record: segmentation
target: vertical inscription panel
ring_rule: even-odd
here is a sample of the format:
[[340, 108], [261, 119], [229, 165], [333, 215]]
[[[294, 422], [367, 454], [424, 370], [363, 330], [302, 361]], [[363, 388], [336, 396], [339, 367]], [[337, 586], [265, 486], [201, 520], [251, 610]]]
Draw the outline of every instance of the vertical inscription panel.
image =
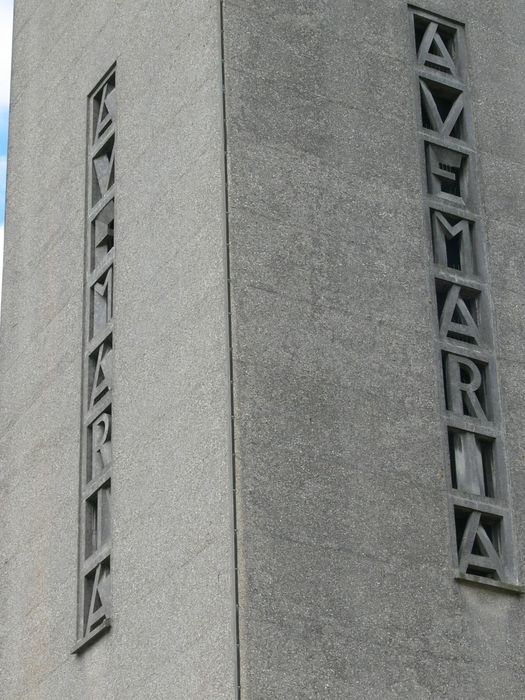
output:
[[425, 220], [433, 257], [432, 277], [435, 294], [437, 356], [441, 365], [444, 431], [446, 435], [450, 516], [452, 532], [452, 558], [458, 579], [519, 591], [517, 571], [496, 364], [484, 228], [480, 213], [475, 141], [466, 72], [465, 29], [463, 25], [420, 9], [410, 8], [413, 53], [418, 101], [418, 130], [425, 197]]
[[109, 629], [111, 613], [111, 508], [112, 418], [113, 319], [115, 217], [115, 150], [116, 76], [113, 68], [90, 95], [88, 105], [86, 253], [85, 258], [83, 363], [80, 484], [77, 643], [73, 651], [78, 652]]

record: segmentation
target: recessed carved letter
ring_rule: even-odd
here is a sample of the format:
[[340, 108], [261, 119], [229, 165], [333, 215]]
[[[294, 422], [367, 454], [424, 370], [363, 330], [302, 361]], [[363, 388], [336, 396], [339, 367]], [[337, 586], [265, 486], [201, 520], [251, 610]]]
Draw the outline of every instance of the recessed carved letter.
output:
[[[483, 383], [482, 373], [476, 364], [468, 358], [447, 353], [446, 360], [447, 388], [449, 399], [450, 409], [455, 413], [459, 415], [465, 415], [486, 421], [487, 417], [478, 397], [476, 392], [482, 387]], [[468, 375], [468, 380], [462, 379], [462, 376]]]
[[109, 574], [103, 565], [99, 564], [95, 573], [91, 595], [85, 631], [85, 635], [91, 633], [107, 616], [107, 611], [109, 599]]
[[447, 337], [452, 334], [472, 339], [475, 343], [479, 344], [480, 340], [480, 331], [474, 319], [465, 302], [461, 297], [461, 287], [458, 285], [452, 285], [448, 291], [441, 316], [440, 323], [440, 329], [442, 336]]
[[90, 400], [90, 408], [93, 408], [98, 399], [108, 391], [111, 390], [112, 382], [112, 349], [102, 343], [98, 350]]
[[435, 22], [430, 22], [427, 27], [419, 48], [418, 57], [418, 61], [423, 64], [428, 64], [434, 67], [443, 68], [449, 71], [452, 75], [456, 75], [456, 67], [454, 61], [443, 40], [439, 32], [439, 25]]
[[485, 528], [481, 521], [481, 513], [477, 511], [472, 511], [469, 516], [459, 549], [459, 569], [461, 573], [466, 574], [469, 567], [473, 567], [481, 573], [495, 573], [500, 580], [504, 580], [505, 576], [503, 564], [500, 557], [487, 533]]
[[94, 290], [96, 297], [94, 301], [94, 306], [93, 313], [95, 330], [103, 326], [112, 320], [113, 310], [113, 270], [111, 266], [107, 271], [94, 285]]
[[459, 269], [466, 274], [472, 274], [474, 271], [474, 266], [472, 246], [469, 221], [461, 219], [456, 223], [451, 223], [443, 213], [434, 210], [432, 217], [432, 224], [435, 254], [437, 263], [445, 267], [449, 265], [446, 241], [453, 239], [459, 239]]
[[98, 115], [97, 124], [94, 133], [94, 141], [98, 140], [102, 134], [110, 124], [116, 118], [116, 94], [115, 89], [108, 84], [106, 84], [103, 89]]
[[105, 195], [112, 183], [114, 167], [114, 149], [112, 146], [109, 153], [103, 152], [92, 160], [101, 197]]
[[[111, 465], [112, 456], [111, 433], [111, 415], [107, 413], [102, 413], [94, 422], [92, 426], [92, 449], [93, 471], [94, 476], [100, 471], [108, 469]], [[100, 468], [95, 469], [96, 465]]]
[[463, 165], [467, 156], [459, 152], [430, 144], [428, 147], [428, 166], [429, 188], [431, 193], [443, 196], [457, 202], [464, 203], [464, 199], [462, 171]]
[[456, 486], [459, 490], [469, 494], [483, 496], [488, 495], [486, 491], [483, 459], [483, 455], [474, 433], [466, 432], [456, 432], [453, 436], [453, 442], [455, 470]]
[[441, 136], [446, 137], [450, 136], [460, 117], [464, 108], [464, 96], [462, 92], [457, 96], [444, 120], [443, 119], [433, 94], [425, 81], [421, 80], [420, 85], [423, 102], [425, 106], [427, 114], [433, 129], [438, 132]]

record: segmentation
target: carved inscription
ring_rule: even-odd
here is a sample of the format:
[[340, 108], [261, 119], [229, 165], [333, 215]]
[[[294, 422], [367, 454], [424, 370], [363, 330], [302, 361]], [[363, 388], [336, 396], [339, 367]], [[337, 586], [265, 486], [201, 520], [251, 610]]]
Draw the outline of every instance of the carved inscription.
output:
[[[418, 47], [417, 55], [418, 63], [442, 70], [455, 76], [458, 72], [456, 63], [452, 55], [454, 43], [453, 42], [454, 32], [449, 30], [448, 25], [441, 25], [436, 21], [429, 21], [423, 25], [424, 31]], [[416, 36], [418, 39], [417, 32], [416, 28]]]
[[466, 170], [467, 156], [460, 152], [447, 148], [443, 148], [429, 143], [426, 150], [427, 156], [428, 185], [430, 192], [453, 204], [466, 205], [468, 196]]
[[435, 262], [440, 266], [459, 270], [468, 275], [475, 275], [475, 262], [473, 254], [471, 235], [471, 224], [468, 220], [447, 216], [441, 211], [433, 211], [431, 217]]
[[115, 72], [113, 69], [89, 97], [88, 174], [88, 218], [86, 232], [85, 327], [82, 402], [82, 439], [80, 499], [80, 548], [79, 573], [78, 640], [75, 650], [80, 650], [109, 627], [111, 606], [111, 563], [110, 559], [111, 529], [112, 403], [113, 333], [115, 178], [115, 137], [116, 93]]
[[517, 589], [517, 581], [507, 472], [505, 461], [495, 358], [489, 284], [487, 280], [483, 223], [479, 215], [479, 199], [470, 103], [465, 78], [466, 52], [463, 26], [418, 9], [410, 9], [414, 34], [414, 60], [420, 101], [419, 134], [425, 169], [425, 204], [434, 260], [437, 340], [441, 352], [444, 402], [444, 422], [448, 437], [449, 503], [456, 544], [452, 552], [458, 578]]
[[505, 571], [502, 559], [497, 549], [498, 544], [494, 532], [496, 521], [485, 523], [486, 519], [480, 511], [470, 511], [467, 522], [459, 547], [459, 569], [461, 573], [465, 574], [471, 569], [486, 575], [494, 573], [499, 580], [505, 580]]
[[445, 137], [459, 135], [461, 131], [460, 122], [462, 118], [464, 105], [464, 95], [461, 93], [456, 94], [447, 93], [443, 88], [441, 91], [436, 87], [436, 83], [431, 83], [428, 81], [420, 80], [420, 87], [424, 116], [428, 119], [428, 127], [438, 132], [440, 136]]

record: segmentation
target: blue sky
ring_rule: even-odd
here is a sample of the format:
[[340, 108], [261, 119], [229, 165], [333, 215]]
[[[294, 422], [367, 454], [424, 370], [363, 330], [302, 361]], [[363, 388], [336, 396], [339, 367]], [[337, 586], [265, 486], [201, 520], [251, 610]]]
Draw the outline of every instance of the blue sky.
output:
[[8, 121], [8, 114], [7, 109], [2, 108], [0, 112], [0, 226], [2, 226], [4, 221], [5, 189], [5, 178], [7, 141]]
[[[11, 56], [11, 43], [13, 0], [0, 0], [0, 262], [3, 255], [5, 187], [8, 121], [9, 94]], [[0, 283], [2, 274], [2, 269], [0, 264]]]

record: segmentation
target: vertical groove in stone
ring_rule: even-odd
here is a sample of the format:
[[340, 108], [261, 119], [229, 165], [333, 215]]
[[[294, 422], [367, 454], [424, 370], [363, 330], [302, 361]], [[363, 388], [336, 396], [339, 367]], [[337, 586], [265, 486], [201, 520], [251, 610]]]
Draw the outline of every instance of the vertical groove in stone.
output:
[[111, 616], [111, 501], [112, 429], [113, 322], [115, 205], [116, 97], [115, 67], [113, 66], [88, 97], [88, 109], [86, 191], [86, 221], [83, 338], [83, 364], [81, 396], [81, 418], [79, 508], [78, 587], [77, 641], [73, 651], [78, 652], [109, 629]]
[[225, 61], [224, 22], [224, 1], [220, 0], [221, 70], [222, 104], [223, 134], [224, 162], [224, 189], [226, 253], [226, 280], [229, 368], [230, 429], [231, 445], [232, 505], [233, 529], [234, 590], [235, 641], [236, 667], [236, 696], [237, 700], [241, 699], [240, 666], [240, 632], [239, 607], [238, 556], [237, 507], [235, 436], [233, 352], [232, 310], [231, 299], [231, 281], [229, 213], [228, 158], [228, 148], [226, 90]]

